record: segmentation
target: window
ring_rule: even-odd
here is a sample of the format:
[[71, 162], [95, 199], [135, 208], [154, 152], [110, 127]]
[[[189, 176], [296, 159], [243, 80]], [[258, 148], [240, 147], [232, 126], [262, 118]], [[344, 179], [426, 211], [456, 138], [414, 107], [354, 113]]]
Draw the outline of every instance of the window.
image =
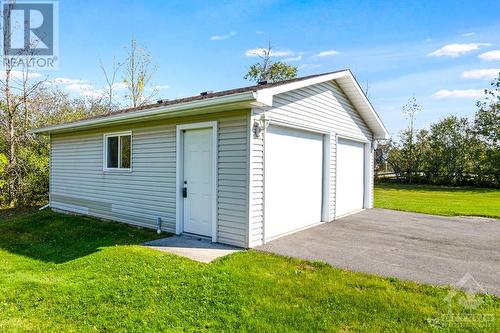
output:
[[131, 146], [132, 142], [132, 136], [131, 132], [126, 132], [124, 133], [118, 133], [106, 134], [104, 138], [105, 146], [105, 160], [104, 169], [111, 170], [115, 169], [118, 170], [131, 170], [131, 161], [132, 151]]

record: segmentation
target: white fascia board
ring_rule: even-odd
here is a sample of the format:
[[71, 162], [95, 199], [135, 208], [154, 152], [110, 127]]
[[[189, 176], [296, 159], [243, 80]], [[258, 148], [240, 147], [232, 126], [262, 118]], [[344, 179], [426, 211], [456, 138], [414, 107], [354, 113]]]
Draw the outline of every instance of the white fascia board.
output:
[[274, 87], [262, 89], [256, 92], [257, 98], [256, 96], [257, 101], [261, 103], [269, 106], [273, 106], [273, 96], [279, 94], [290, 91], [316, 84], [334, 80], [338, 78], [343, 77], [351, 73], [349, 70], [344, 70], [338, 72], [317, 76], [312, 78], [286, 84], [281, 85]]
[[30, 133], [37, 134], [90, 126], [97, 125], [108, 125], [130, 119], [147, 117], [191, 109], [196, 110], [204, 108], [213, 107], [219, 105], [242, 102], [254, 102], [256, 99], [256, 94], [252, 91], [223, 96], [183, 103], [175, 104], [169, 106], [159, 107], [155, 107], [149, 110], [139, 111], [141, 110], [104, 117], [57, 125], [31, 130]]
[[371, 113], [377, 124], [379, 128], [372, 129], [375, 135], [375, 139], [385, 140], [389, 139], [389, 134], [387, 130], [381, 120], [379, 116], [368, 99], [365, 94], [362, 90], [359, 84], [353, 75], [349, 70], [348, 75], [352, 82], [355, 88], [358, 95], [363, 99], [364, 103]]
[[[349, 78], [350, 82], [355, 89], [356, 97], [360, 97], [363, 101], [363, 110], [357, 110], [361, 111], [367, 110], [369, 117], [374, 119], [377, 126], [372, 129], [376, 139], [380, 139], [385, 140], [389, 138], [389, 134], [381, 120], [359, 85], [359, 84], [349, 69], [338, 72], [322, 75], [308, 79], [281, 85], [274, 87], [262, 89], [256, 92], [256, 99], [259, 103], [270, 106], [273, 106], [273, 96], [279, 94], [298, 89], [312, 85], [335, 80], [346, 77]], [[353, 99], [354, 96], [349, 96], [349, 92], [345, 92], [348, 98]]]

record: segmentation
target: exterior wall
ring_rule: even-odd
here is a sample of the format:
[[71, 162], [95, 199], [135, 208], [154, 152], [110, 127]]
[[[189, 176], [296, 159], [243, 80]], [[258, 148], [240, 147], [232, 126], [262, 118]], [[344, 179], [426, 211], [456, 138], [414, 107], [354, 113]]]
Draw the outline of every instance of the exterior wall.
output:
[[330, 134], [330, 164], [329, 195], [329, 220], [334, 219], [335, 215], [335, 208], [336, 174], [336, 165], [337, 143], [337, 138], [335, 134]]
[[[343, 91], [335, 82], [325, 82], [280, 94], [275, 96], [273, 102], [273, 107], [257, 107], [252, 110], [252, 119], [258, 118], [264, 113], [271, 123], [301, 128], [307, 130], [318, 131], [329, 134], [330, 141], [329, 205], [328, 210], [329, 220], [333, 220], [335, 216], [335, 200], [336, 150], [337, 136], [342, 136], [363, 141], [371, 141], [373, 137], [371, 132]], [[254, 246], [262, 244], [265, 236], [258, 231], [262, 230], [264, 211], [264, 192], [260, 190], [264, 178], [251, 178], [250, 190], [255, 194], [251, 197], [250, 206], [254, 210], [250, 219], [249, 229], [254, 231], [250, 233], [249, 245]], [[252, 174], [264, 175], [264, 162], [260, 157], [265, 146], [262, 141], [253, 139], [251, 143], [252, 156], [256, 157], [252, 164]], [[369, 190], [371, 198], [368, 206], [372, 207], [373, 185], [372, 179]]]
[[370, 156], [370, 182], [369, 187], [370, 191], [368, 208], [373, 208], [374, 206], [374, 158], [374, 149], [373, 145], [371, 145]]
[[[218, 145], [217, 238], [219, 242], [247, 247], [248, 213], [248, 157], [249, 110], [242, 110], [203, 116], [188, 117], [83, 131], [66, 134], [51, 135], [51, 144], [50, 203], [52, 208], [74, 212], [156, 229], [156, 217], [162, 218], [162, 230], [175, 233], [176, 217], [176, 124], [189, 123], [214, 120], [218, 120]], [[103, 134], [125, 130], [132, 130], [132, 172], [112, 171], [103, 171]]]
[[[252, 132], [250, 135], [250, 159], [249, 163], [250, 175], [250, 183], [249, 187], [250, 191], [249, 202], [249, 224], [248, 241], [249, 247], [257, 246], [263, 243], [264, 239], [264, 167], [264, 138], [261, 136], [256, 138]], [[252, 116], [250, 123], [251, 126], [256, 117], [257, 116]]]

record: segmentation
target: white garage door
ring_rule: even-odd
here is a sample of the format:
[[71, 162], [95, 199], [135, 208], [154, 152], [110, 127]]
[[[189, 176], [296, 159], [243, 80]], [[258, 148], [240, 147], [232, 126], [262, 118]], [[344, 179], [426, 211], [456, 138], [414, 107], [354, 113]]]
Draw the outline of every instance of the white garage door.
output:
[[336, 216], [339, 217], [362, 209], [364, 198], [364, 143], [354, 141], [338, 138], [337, 150], [336, 205]]
[[322, 196], [323, 152], [323, 135], [299, 130], [274, 126], [270, 126], [267, 131], [265, 139], [265, 229], [266, 241], [283, 234], [321, 222]]

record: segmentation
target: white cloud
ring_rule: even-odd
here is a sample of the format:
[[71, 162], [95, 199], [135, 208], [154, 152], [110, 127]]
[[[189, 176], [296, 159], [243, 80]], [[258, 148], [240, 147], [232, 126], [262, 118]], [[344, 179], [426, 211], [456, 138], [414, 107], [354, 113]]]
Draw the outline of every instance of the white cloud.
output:
[[79, 95], [85, 97], [103, 97], [105, 92], [101, 89], [96, 89], [93, 85], [86, 83], [76, 83], [72, 84], [66, 85], [66, 89], [71, 92]]
[[[28, 77], [29, 79], [38, 78], [42, 77], [42, 74], [35, 72], [28, 72]], [[13, 77], [18, 78], [22, 78], [23, 76], [23, 72], [21, 71], [13, 71], [11, 72], [13, 76]]]
[[[22, 80], [26, 75], [26, 72], [25, 72], [18, 70], [11, 70], [10, 75], [11, 78], [14, 79]], [[42, 74], [35, 72], [28, 72], [28, 76], [27, 74], [28, 79], [31, 79], [38, 78], [42, 77]], [[5, 79], [6, 73], [5, 75], [5, 71], [0, 71], [0, 77], [1, 79]]]
[[318, 68], [322, 65], [316, 64], [303, 64], [298, 67], [298, 69], [311, 69]]
[[471, 79], [488, 79], [486, 80], [492, 79], [498, 76], [500, 72], [500, 68], [493, 68], [489, 69], [480, 69], [465, 71], [462, 74], [462, 78]]
[[446, 56], [452, 57], [454, 58], [464, 54], [478, 49], [483, 46], [488, 46], [492, 44], [486, 43], [469, 43], [467, 44], [449, 44], [428, 54], [428, 56], [437, 56], [435, 57]]
[[500, 60], [500, 50], [493, 50], [480, 54], [479, 57], [480, 59], [486, 61], [496, 61]]
[[234, 31], [232, 31], [228, 33], [223, 35], [215, 35], [210, 37], [210, 40], [216, 41], [219, 40], [225, 40], [235, 36], [236, 34], [236, 32]]
[[127, 84], [123, 82], [118, 82], [120, 83], [114, 83], [112, 86], [113, 89], [117, 91], [119, 91], [126, 90], [127, 88]]
[[[246, 51], [245, 54], [248, 57], [252, 57], [263, 56], [265, 51], [268, 49], [262, 48], [254, 48], [256, 49], [251, 49]], [[274, 57], [283, 57], [292, 55], [293, 53], [292, 51], [284, 50], [271, 50], [271, 54], [270, 55]]]
[[74, 84], [70, 84], [65, 88], [71, 91], [91, 90], [95, 88], [90, 84], [85, 83], [79, 84], [80, 83], [76, 83]]
[[[67, 92], [75, 94], [84, 97], [104, 97], [107, 87], [100, 89], [96, 88], [86, 80], [78, 79], [73, 79], [69, 78], [59, 77], [46, 82], [50, 85], [58, 85], [63, 87]], [[126, 84], [122, 82], [112, 84], [115, 91], [122, 91], [126, 89]]]
[[300, 61], [302, 59], [302, 55], [299, 55], [295, 57], [291, 57], [283, 59], [283, 61], [287, 62]]
[[476, 98], [480, 97], [484, 95], [484, 90], [480, 89], [476, 89], [456, 90], [449, 90], [443, 89], [445, 90], [440, 90], [433, 94], [432, 97], [436, 99], [453, 98]]
[[49, 84], [64, 85], [79, 84], [83, 84], [87, 82], [86, 80], [74, 79], [59, 77], [60, 78], [55, 78], [47, 82], [51, 83]]
[[461, 34], [461, 37], [470, 37], [476, 35], [476, 33], [474, 32], [469, 32]]
[[[65, 78], [59, 77], [46, 82], [50, 85], [57, 85], [61, 86], [68, 92], [79, 96], [86, 97], [92, 97], [96, 98], [105, 96], [109, 87], [97, 88], [86, 80]], [[122, 92], [127, 89], [126, 83], [122, 82], [118, 82], [111, 85], [115, 92]], [[159, 90], [169, 89], [169, 85], [158, 85], [156, 86], [147, 88], [149, 91], [154, 89]]]
[[325, 50], [327, 51], [322, 51], [317, 54], [318, 57], [327, 57], [336, 55], [340, 52], [336, 50]]

